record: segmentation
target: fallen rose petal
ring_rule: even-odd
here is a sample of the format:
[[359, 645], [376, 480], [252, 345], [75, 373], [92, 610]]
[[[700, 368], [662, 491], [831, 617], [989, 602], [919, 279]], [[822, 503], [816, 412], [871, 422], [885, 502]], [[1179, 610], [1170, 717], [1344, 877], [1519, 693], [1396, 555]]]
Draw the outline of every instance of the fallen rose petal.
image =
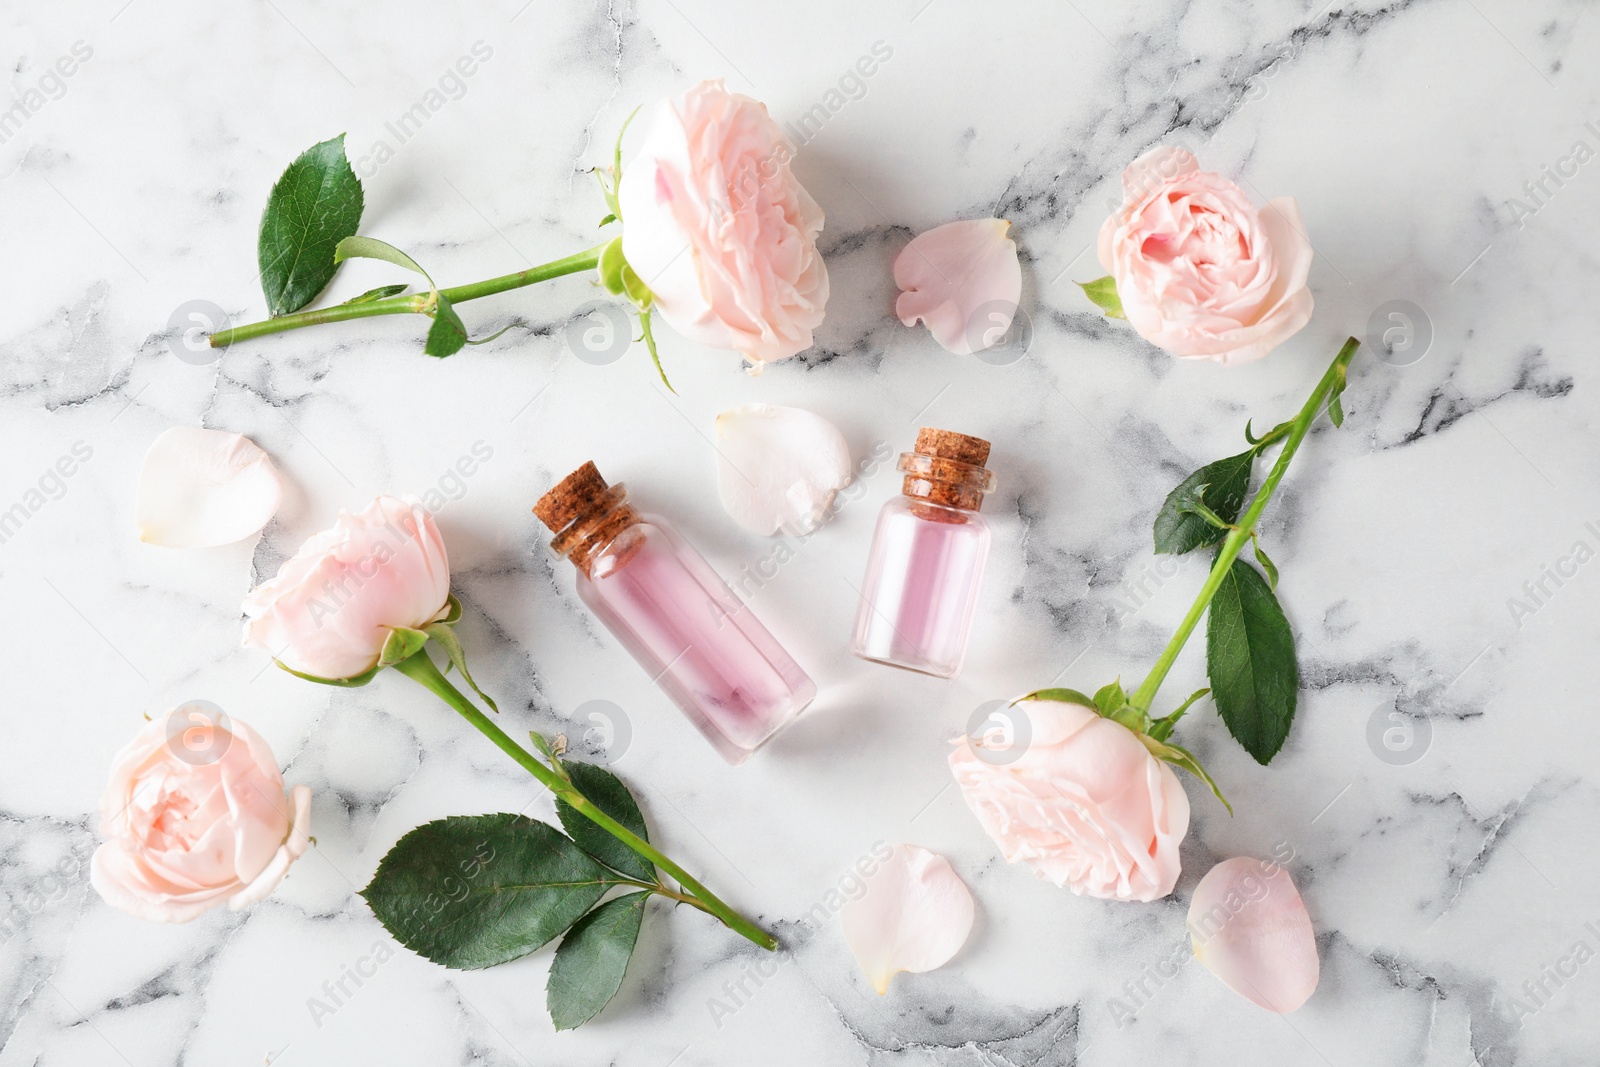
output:
[[719, 496], [726, 511], [743, 529], [765, 536], [784, 530], [797, 534], [810, 533], [825, 521], [838, 491], [848, 485], [852, 477], [849, 450], [842, 433], [826, 419], [802, 409], [751, 402], [722, 413], [716, 421]]
[[139, 538], [145, 542], [171, 548], [203, 548], [233, 543], [255, 534], [272, 518], [282, 498], [282, 480], [267, 454], [241, 434], [190, 426], [174, 426], [157, 437], [145, 455], [137, 490], [135, 514]]
[[991, 347], [1007, 334], [1021, 297], [1021, 270], [1015, 242], [1008, 237], [1009, 221], [992, 219], [958, 221], [943, 225], [916, 236], [897, 257], [893, 269], [895, 284], [903, 291], [896, 301], [896, 314], [907, 327], [923, 321], [941, 346], [954, 354], [968, 354]]
[[892, 977], [901, 971], [920, 973], [932, 970], [951, 960], [967, 940], [975, 916], [972, 895], [945, 858], [926, 849], [904, 844], [894, 846], [890, 858], [865, 878], [866, 890], [860, 898], [845, 901], [840, 914], [846, 941], [869, 981], [880, 995], [885, 994]]
[[1195, 957], [1230, 988], [1261, 1007], [1283, 1014], [1298, 1009], [1311, 995], [1318, 984], [1319, 967], [1314, 930], [1302, 900], [1288, 873], [1278, 866], [1250, 858], [1232, 858], [1213, 867], [1196, 886], [1187, 920]]

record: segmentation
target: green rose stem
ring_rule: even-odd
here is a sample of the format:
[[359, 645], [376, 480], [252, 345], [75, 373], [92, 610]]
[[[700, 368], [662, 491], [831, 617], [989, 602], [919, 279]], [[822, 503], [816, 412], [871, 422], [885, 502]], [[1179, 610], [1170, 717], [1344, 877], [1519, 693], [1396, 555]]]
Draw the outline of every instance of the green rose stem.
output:
[[[235, 342], [319, 324], [376, 316], [427, 312], [433, 301], [431, 293], [418, 293], [386, 298], [359, 304], [341, 304], [330, 307], [285, 315], [216, 332], [209, 337], [211, 347], [224, 348]], [[597, 267], [602, 245], [522, 271], [442, 290], [440, 294], [452, 305], [508, 291]]]
[[[1160, 686], [1227, 575], [1235, 559], [1249, 540], [1262, 512], [1284, 476], [1297, 449], [1330, 396], [1342, 388], [1348, 365], [1361, 342], [1349, 337], [1293, 422], [1287, 425], [1287, 437], [1279, 457], [1247, 509], [1225, 538], [1215, 562], [1198, 596], [1145, 680], [1130, 698], [1130, 704], [1147, 713]], [[1262, 443], [1277, 437], [1275, 430]]]
[[443, 700], [563, 801], [611, 834], [632, 850], [672, 876], [689, 894], [678, 893], [660, 885], [642, 886], [715, 916], [736, 932], [765, 949], [775, 950], [778, 944], [773, 937], [735, 911], [658, 850], [599, 809], [571, 783], [517, 743], [445, 678], [424, 648], [395, 664], [394, 668], [421, 684]]

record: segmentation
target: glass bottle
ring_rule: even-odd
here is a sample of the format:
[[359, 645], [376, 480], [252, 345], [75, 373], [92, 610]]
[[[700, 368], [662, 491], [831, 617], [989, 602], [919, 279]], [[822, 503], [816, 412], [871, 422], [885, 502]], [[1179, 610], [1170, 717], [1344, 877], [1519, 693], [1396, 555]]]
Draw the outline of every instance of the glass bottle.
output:
[[534, 505], [534, 514], [552, 531], [551, 552], [569, 559], [578, 569], [577, 594], [729, 763], [737, 765], [796, 716], [815, 696], [817, 687], [698, 552], [659, 517], [640, 514], [628, 503], [624, 485], [609, 486], [590, 461], [557, 484]]
[[964, 659], [991, 541], [990, 527], [979, 512], [984, 494], [994, 488], [994, 475], [984, 467], [990, 451], [989, 441], [925, 426], [918, 433], [914, 451], [901, 454], [897, 468], [905, 473], [901, 496], [890, 500], [881, 511], [873, 540], [850, 650], [858, 657], [945, 678], [957, 676]]

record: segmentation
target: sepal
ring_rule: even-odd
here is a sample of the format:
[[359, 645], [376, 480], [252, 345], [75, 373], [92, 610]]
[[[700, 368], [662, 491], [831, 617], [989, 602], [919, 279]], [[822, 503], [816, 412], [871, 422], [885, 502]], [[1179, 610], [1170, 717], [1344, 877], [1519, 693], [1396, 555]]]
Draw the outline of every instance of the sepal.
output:
[[459, 671], [462, 677], [472, 689], [492, 711], [498, 713], [498, 708], [494, 700], [480, 688], [470, 674], [467, 664], [464, 650], [450, 623], [441, 621], [428, 625], [423, 631], [425, 639], [435, 640], [445, 651], [451, 664]]
[[1139, 739], [1156, 758], [1186, 770], [1204, 782], [1232, 816], [1233, 812], [1231, 805], [1223, 795], [1216, 783], [1193, 755], [1179, 746], [1157, 740], [1147, 734], [1139, 733]]
[[377, 664], [360, 674], [344, 679], [330, 679], [317, 676], [298, 671], [275, 659], [274, 663], [282, 670], [301, 679], [323, 685], [352, 688], [366, 685], [376, 676], [381, 667]]
[[621, 295], [625, 290], [623, 272], [627, 266], [622, 250], [622, 238], [618, 236], [605, 245], [599, 255], [597, 267], [600, 283], [611, 293]]
[[1154, 721], [1149, 732], [1150, 736], [1159, 741], [1166, 741], [1178, 722], [1191, 706], [1200, 698], [1210, 693], [1210, 688], [1201, 688], [1190, 695], [1177, 709], [1165, 716]]
[[379, 655], [378, 668], [389, 667], [409, 658], [424, 647], [430, 636], [426, 631], [402, 627], [392, 627]]
[[1074, 689], [1057, 687], [1036, 690], [1018, 698], [1011, 702], [1013, 706], [1018, 703], [1031, 700], [1060, 702], [1077, 704], [1098, 711], [1099, 709], [1092, 698]]

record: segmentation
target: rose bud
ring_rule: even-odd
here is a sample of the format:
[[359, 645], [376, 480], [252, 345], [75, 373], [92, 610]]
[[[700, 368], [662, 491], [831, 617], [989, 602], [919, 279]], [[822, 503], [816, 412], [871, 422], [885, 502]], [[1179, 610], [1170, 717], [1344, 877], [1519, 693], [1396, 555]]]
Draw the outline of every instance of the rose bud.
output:
[[1171, 766], [1155, 757], [1131, 729], [1085, 705], [1054, 700], [1022, 700], [1010, 707], [1016, 729], [994, 728], [978, 738], [961, 737], [949, 758], [952, 773], [970, 809], [1009, 862], [1025, 862], [1041, 876], [1080, 895], [1123, 900], [1151, 901], [1171, 893], [1180, 871], [1179, 846], [1188, 828], [1189, 802]]
[[727, 91], [720, 80], [700, 82], [677, 100], [663, 101], [656, 109], [639, 152], [623, 169], [617, 193], [623, 225], [622, 250], [628, 264], [654, 295], [654, 306], [681, 335], [707, 346], [738, 351], [753, 364], [752, 372], [811, 347], [814, 329], [822, 322], [829, 292], [828, 273], [814, 242], [823, 225], [824, 213], [794, 176], [789, 165], [794, 151], [761, 102]]
[[267, 897], [308, 845], [310, 788], [296, 785], [288, 798], [272, 750], [254, 730], [203, 702], [192, 702], [147, 723], [114, 760], [109, 783], [100, 800], [101, 832], [108, 839], [97, 848], [91, 862], [90, 883], [109, 904], [134, 916], [153, 921], [184, 922], [221, 903], [237, 910]]
[[1114, 314], [1119, 300], [1121, 313], [1143, 338], [1179, 357], [1211, 359], [1228, 365], [1259, 359], [1304, 327], [1311, 317], [1313, 300], [1306, 284], [1313, 252], [1295, 199], [1287, 197], [1273, 200], [1259, 213], [1242, 189], [1220, 175], [1199, 170], [1195, 156], [1179, 148], [1157, 147], [1134, 162], [1122, 176], [1124, 202], [1103, 224], [1098, 241], [1099, 260], [1115, 282], [1115, 295], [1095, 299]]
[[380, 496], [358, 515], [342, 511], [333, 527], [309, 538], [276, 575], [253, 590], [245, 599], [244, 646], [266, 649], [283, 667], [317, 679], [335, 680], [355, 678], [375, 667], [393, 628], [420, 629], [448, 615], [450, 604], [448, 559], [442, 538], [430, 514], [415, 497]]

